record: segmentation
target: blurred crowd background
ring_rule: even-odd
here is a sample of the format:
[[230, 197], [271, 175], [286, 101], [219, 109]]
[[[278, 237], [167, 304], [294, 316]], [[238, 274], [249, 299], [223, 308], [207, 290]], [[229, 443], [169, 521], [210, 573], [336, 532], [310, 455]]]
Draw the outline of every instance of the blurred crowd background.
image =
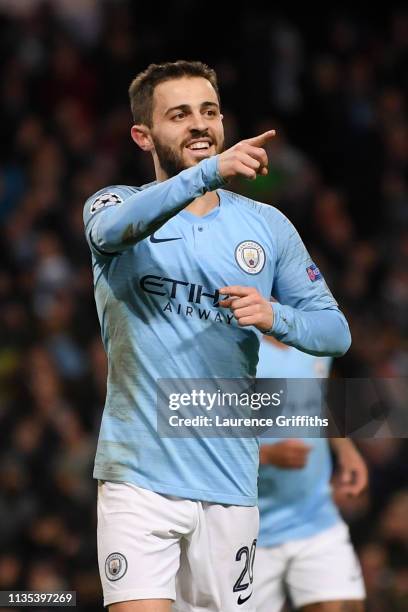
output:
[[[228, 145], [273, 127], [280, 134], [269, 146], [270, 176], [232, 185], [235, 190], [280, 208], [297, 226], [352, 325], [353, 345], [348, 355], [335, 363], [338, 377], [403, 377], [408, 369], [408, 12], [388, 4], [360, 11], [332, 8], [300, 17], [296, 10], [277, 11], [254, 3], [225, 3], [226, 19], [221, 19], [220, 7], [183, 0], [168, 4], [91, 0], [0, 0], [1, 115], [0, 162], [0, 497], [0, 589], [76, 589], [81, 610], [102, 609], [95, 545], [95, 484], [91, 476], [97, 434], [105, 397], [106, 364], [94, 305], [90, 255], [83, 235], [82, 210], [85, 199], [103, 186], [119, 183], [139, 185], [153, 179], [152, 161], [131, 142], [127, 89], [131, 78], [153, 61], [200, 58], [218, 71]], [[338, 498], [361, 559], [368, 590], [368, 612], [407, 612], [408, 606], [408, 447], [405, 439], [360, 440], [370, 471], [371, 489], [356, 501]]]

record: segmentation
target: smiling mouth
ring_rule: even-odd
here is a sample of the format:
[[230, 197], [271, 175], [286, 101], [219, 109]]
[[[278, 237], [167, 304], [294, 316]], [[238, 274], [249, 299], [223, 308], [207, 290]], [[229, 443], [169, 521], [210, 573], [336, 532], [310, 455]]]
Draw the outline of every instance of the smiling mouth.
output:
[[195, 153], [203, 153], [208, 152], [211, 147], [213, 143], [206, 139], [202, 139], [204, 140], [197, 140], [189, 144], [187, 144], [185, 148]]
[[198, 144], [191, 145], [187, 147], [190, 150], [196, 151], [199, 150], [207, 150], [210, 148], [210, 144], [209, 143], [205, 143], [201, 144], [202, 143], [196, 143]]

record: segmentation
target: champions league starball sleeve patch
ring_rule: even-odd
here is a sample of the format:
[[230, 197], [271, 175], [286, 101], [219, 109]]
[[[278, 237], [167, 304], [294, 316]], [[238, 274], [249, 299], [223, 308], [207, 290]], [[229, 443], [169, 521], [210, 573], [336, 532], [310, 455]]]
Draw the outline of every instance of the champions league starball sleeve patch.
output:
[[112, 206], [119, 204], [123, 202], [123, 200], [120, 196], [115, 193], [111, 192], [105, 192], [97, 197], [93, 202], [90, 208], [90, 213], [93, 214], [99, 210], [105, 207]]
[[315, 281], [320, 280], [323, 278], [321, 273], [318, 267], [314, 264], [313, 264], [306, 268], [306, 271], [311, 282], [317, 282]]

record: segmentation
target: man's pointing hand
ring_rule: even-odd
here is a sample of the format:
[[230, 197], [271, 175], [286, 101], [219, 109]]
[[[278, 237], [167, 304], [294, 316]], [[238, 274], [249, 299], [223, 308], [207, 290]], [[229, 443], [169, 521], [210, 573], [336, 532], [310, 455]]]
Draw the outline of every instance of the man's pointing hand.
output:
[[268, 172], [268, 158], [265, 149], [262, 147], [277, 134], [275, 130], [270, 130], [262, 134], [249, 139], [243, 140], [225, 151], [218, 156], [218, 170], [220, 175], [226, 180], [236, 176], [240, 176], [249, 179], [254, 180], [257, 175], [266, 175]]

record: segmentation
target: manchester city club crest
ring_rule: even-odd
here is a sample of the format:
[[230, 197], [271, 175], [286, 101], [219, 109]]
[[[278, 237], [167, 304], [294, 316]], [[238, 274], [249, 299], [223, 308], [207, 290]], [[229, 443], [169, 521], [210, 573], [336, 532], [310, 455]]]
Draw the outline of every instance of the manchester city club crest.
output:
[[240, 268], [249, 274], [257, 274], [262, 271], [265, 263], [265, 252], [262, 246], [257, 242], [248, 240], [240, 243], [235, 250], [235, 258]]
[[127, 562], [126, 557], [122, 554], [117, 552], [115, 553], [111, 553], [107, 558], [105, 564], [105, 573], [108, 580], [112, 581], [116, 581], [123, 577], [127, 570]]

